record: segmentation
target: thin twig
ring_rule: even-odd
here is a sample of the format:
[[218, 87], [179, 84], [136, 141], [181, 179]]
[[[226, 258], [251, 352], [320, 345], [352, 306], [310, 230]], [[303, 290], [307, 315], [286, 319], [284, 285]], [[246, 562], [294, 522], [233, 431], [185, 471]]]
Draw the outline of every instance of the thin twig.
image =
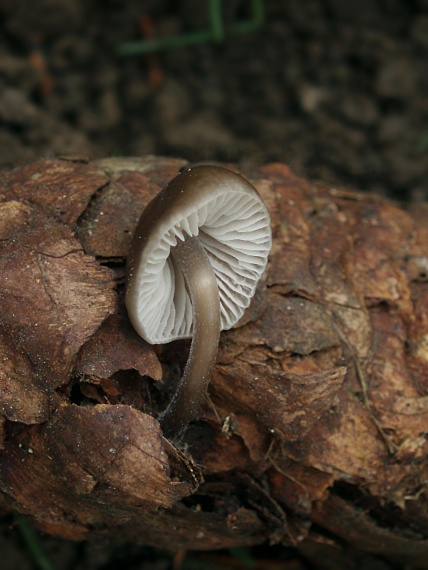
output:
[[384, 442], [388, 452], [390, 455], [394, 455], [398, 448], [387, 436], [380, 423], [373, 411], [369, 397], [368, 392], [367, 384], [364, 373], [361, 366], [359, 358], [350, 342], [343, 333], [341, 329], [338, 325], [335, 319], [334, 320], [335, 327], [341, 339], [348, 348], [355, 368], [356, 374], [362, 390], [363, 402], [368, 412], [370, 417], [378, 432]]

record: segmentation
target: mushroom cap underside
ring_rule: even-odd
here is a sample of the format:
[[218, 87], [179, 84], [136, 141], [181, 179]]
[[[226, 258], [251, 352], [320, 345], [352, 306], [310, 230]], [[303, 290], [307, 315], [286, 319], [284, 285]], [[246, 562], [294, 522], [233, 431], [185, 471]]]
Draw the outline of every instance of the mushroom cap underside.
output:
[[178, 240], [184, 240], [188, 236], [198, 236], [212, 264], [219, 289], [222, 330], [229, 329], [239, 320], [254, 294], [256, 286], [265, 268], [271, 245], [270, 219], [267, 210], [255, 188], [239, 174], [221, 167], [204, 165], [193, 167], [178, 175], [150, 202], [141, 215], [133, 237], [128, 260], [128, 276], [126, 302], [131, 322], [139, 334], [150, 343], [163, 343], [192, 336], [192, 306], [182, 273], [174, 262], [171, 252]]

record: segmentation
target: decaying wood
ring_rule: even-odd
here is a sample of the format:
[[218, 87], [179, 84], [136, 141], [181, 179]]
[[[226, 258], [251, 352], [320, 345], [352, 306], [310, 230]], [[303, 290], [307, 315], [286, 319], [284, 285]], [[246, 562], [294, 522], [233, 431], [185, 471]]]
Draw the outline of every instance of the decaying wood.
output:
[[45, 160], [14, 170], [0, 178], [0, 490], [0, 509], [27, 514], [40, 529], [73, 540], [112, 536], [171, 549], [186, 548], [208, 549], [260, 543], [265, 540], [295, 545], [310, 558], [317, 552], [333, 552], [341, 561], [348, 546], [428, 568], [427, 459], [428, 408], [428, 204], [405, 209], [385, 199], [300, 179], [283, 164], [268, 165], [245, 173], [258, 189], [271, 213], [274, 242], [268, 269], [244, 318], [235, 329], [223, 333], [210, 391], [199, 417], [177, 447], [163, 437], [156, 417], [168, 402], [186, 358], [187, 342], [152, 348], [137, 336], [127, 320], [123, 302], [125, 259], [132, 231], [145, 204], [186, 164], [180, 160], [149, 157], [95, 161]]

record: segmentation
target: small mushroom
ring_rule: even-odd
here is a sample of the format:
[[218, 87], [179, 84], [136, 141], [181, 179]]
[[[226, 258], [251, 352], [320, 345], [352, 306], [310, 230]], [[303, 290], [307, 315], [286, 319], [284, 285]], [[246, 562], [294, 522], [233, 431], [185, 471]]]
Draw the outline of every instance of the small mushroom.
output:
[[176, 177], [144, 209], [133, 236], [128, 258], [126, 304], [130, 320], [138, 334], [148, 342], [154, 344], [167, 343], [173, 340], [192, 337], [190, 352], [181, 381], [170, 403], [158, 419], [166, 436], [178, 435], [196, 415], [199, 406], [205, 395], [217, 354], [220, 331], [230, 329], [240, 318], [249, 304], [261, 275], [264, 271], [271, 246], [271, 235], [269, 214], [255, 188], [240, 175], [223, 167], [200, 165], [188, 169]]

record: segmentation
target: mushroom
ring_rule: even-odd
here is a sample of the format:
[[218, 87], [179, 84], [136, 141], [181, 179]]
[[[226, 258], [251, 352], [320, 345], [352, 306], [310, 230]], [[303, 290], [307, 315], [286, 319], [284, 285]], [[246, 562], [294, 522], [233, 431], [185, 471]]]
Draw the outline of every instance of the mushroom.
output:
[[190, 352], [181, 381], [171, 401], [159, 419], [164, 434], [169, 437], [180, 434], [197, 413], [199, 406], [205, 395], [217, 354], [220, 331], [229, 329], [240, 319], [254, 294], [256, 286], [265, 268], [271, 245], [270, 217], [256, 189], [240, 175], [226, 168], [210, 165], [199, 165], [188, 169], [177, 176], [145, 208], [139, 220], [131, 242], [127, 270], [126, 305], [131, 323], [139, 335], [151, 344], [167, 343], [177, 339], [192, 338]]

